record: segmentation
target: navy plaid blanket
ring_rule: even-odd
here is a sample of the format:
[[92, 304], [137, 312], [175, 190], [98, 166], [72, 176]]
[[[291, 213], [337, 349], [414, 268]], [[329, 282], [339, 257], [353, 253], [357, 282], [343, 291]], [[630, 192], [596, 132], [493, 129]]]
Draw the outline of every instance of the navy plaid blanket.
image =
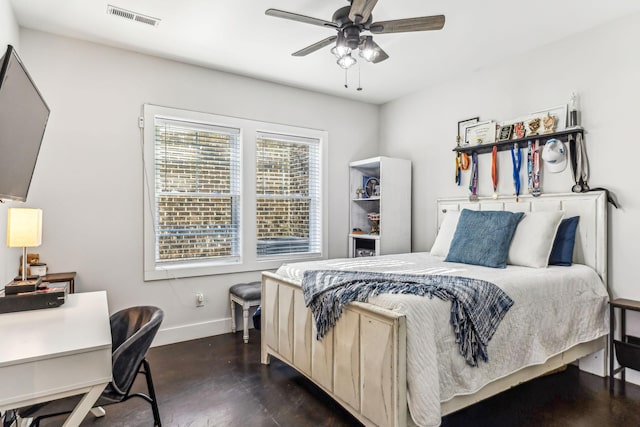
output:
[[335, 324], [342, 312], [343, 305], [353, 301], [366, 302], [370, 296], [386, 293], [410, 294], [431, 297], [435, 296], [452, 302], [450, 322], [453, 327], [460, 353], [470, 366], [477, 366], [479, 359], [488, 362], [487, 346], [500, 322], [513, 304], [512, 299], [496, 285], [486, 281], [471, 278], [442, 275], [414, 275], [326, 270], [311, 270], [305, 272], [302, 283], [305, 303], [313, 312], [317, 330], [317, 339], [321, 339]]

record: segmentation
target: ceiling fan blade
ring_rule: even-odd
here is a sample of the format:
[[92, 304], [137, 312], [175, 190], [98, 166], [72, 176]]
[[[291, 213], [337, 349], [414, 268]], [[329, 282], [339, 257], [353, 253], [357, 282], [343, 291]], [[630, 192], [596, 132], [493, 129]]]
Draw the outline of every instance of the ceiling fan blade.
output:
[[394, 33], [405, 32], [424, 31], [439, 30], [443, 28], [445, 21], [445, 15], [436, 15], [434, 16], [420, 17], [376, 22], [371, 24], [369, 30], [370, 31], [375, 34]]
[[331, 36], [304, 48], [298, 51], [293, 53], [292, 56], [300, 57], [301, 56], [305, 56], [333, 43], [337, 38], [337, 36]]
[[356, 23], [365, 22], [369, 19], [370, 15], [378, 0], [352, 0], [352, 5], [349, 14], [349, 18], [352, 22]]
[[332, 28], [339, 28], [336, 24], [332, 22], [295, 13], [270, 8], [265, 11], [266, 15], [295, 21], [320, 26]]

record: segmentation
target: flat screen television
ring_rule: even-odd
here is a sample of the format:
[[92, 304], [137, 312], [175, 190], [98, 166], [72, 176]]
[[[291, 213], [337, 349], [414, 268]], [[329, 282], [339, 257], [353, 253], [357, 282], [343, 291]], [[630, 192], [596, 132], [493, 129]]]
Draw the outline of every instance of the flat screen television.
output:
[[37, 159], [49, 116], [50, 110], [13, 47], [9, 45], [1, 61], [0, 76], [0, 200], [26, 201]]

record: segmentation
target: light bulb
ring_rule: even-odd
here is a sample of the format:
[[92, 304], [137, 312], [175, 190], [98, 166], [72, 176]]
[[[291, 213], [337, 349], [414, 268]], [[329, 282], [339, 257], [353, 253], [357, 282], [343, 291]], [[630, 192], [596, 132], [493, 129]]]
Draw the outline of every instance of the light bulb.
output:
[[337, 59], [341, 58], [350, 53], [350, 48], [340, 49], [339, 48], [334, 46], [330, 51]]
[[350, 54], [351, 50], [350, 48], [345, 45], [337, 45], [335, 48], [336, 52], [336, 56], [340, 58]]
[[357, 62], [355, 58], [352, 57], [350, 53], [348, 53], [342, 57], [337, 60], [337, 64], [344, 69], [347, 69], [354, 65]]
[[375, 59], [378, 53], [373, 50], [361, 50], [360, 52], [360, 56], [369, 62], [373, 62]]
[[335, 49], [336, 52], [333, 54], [335, 55], [339, 58], [341, 58], [347, 55], [351, 52], [351, 49], [348, 47], [346, 39], [343, 32], [339, 32], [337, 38]]
[[363, 43], [359, 53], [361, 57], [370, 62], [374, 61], [379, 54], [375, 48], [375, 44], [373, 41], [372, 36], [367, 36]]

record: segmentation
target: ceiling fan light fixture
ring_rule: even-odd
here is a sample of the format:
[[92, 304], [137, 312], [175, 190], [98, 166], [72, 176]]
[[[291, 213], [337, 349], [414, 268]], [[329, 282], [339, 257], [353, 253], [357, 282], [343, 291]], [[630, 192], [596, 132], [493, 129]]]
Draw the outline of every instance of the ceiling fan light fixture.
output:
[[339, 59], [351, 53], [351, 50], [348, 48], [339, 48], [338, 46], [334, 46], [330, 51], [335, 57]]
[[350, 54], [351, 50], [347, 43], [344, 33], [342, 31], [338, 32], [336, 44], [335, 48], [335, 52], [332, 51], [336, 57], [341, 58], [345, 56]]
[[374, 42], [372, 36], [366, 36], [365, 41], [361, 44], [359, 55], [363, 58], [369, 62], [373, 62], [378, 56], [378, 51]]
[[347, 69], [354, 65], [357, 62], [355, 58], [352, 57], [350, 53], [349, 53], [337, 59], [337, 64], [344, 69]]

